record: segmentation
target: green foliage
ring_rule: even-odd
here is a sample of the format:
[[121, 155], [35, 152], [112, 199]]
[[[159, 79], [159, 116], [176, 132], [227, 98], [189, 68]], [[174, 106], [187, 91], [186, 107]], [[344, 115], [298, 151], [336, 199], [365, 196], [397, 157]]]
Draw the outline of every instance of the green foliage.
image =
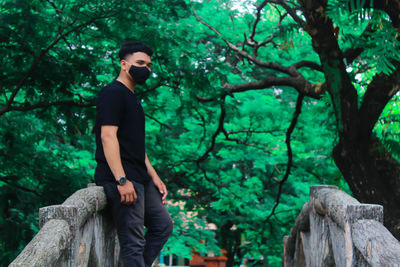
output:
[[[152, 76], [147, 85], [135, 89], [142, 101], [146, 116], [146, 147], [150, 160], [169, 189], [169, 210], [175, 222], [174, 233], [163, 250], [189, 259], [192, 248], [204, 255], [211, 250], [218, 254], [221, 247], [233, 252], [236, 248], [235, 265], [246, 256], [276, 267], [281, 261], [283, 235], [287, 235], [303, 204], [307, 201], [310, 186], [317, 184], [332, 184], [349, 193], [349, 189], [332, 159], [331, 152], [337, 141], [335, 116], [328, 93], [318, 100], [305, 98], [303, 108], [292, 136], [293, 161], [291, 173], [285, 184], [276, 213], [267, 220], [276, 201], [279, 182], [287, 167], [286, 132], [294, 113], [297, 93], [293, 88], [279, 87], [244, 92], [220, 98], [225, 92], [222, 83], [238, 84], [263, 79], [266, 75], [283, 76], [279, 72], [258, 67], [228, 49], [224, 41], [194, 17], [192, 7], [202, 19], [217, 29], [226, 40], [241, 46], [244, 33], [249, 37], [255, 19], [254, 6], [238, 1], [116, 1], [48, 1], [8, 0], [0, 2], [0, 74], [0, 110], [5, 107], [15, 91], [14, 110], [0, 114], [0, 206], [2, 214], [0, 221], [0, 265], [6, 265], [15, 257], [38, 230], [37, 211], [39, 207], [60, 203], [69, 195], [93, 180], [95, 143], [92, 132], [95, 114], [94, 99], [101, 88], [115, 78], [119, 70], [116, 51], [124, 38], [144, 40], [154, 49]], [[399, 43], [393, 38], [394, 31], [380, 12], [370, 11], [361, 17], [344, 9], [344, 1], [329, 1], [329, 14], [340, 29], [338, 38], [341, 49], [365, 47], [364, 60], [355, 62], [348, 68], [361, 100], [367, 85], [377, 72], [392, 72], [390, 60], [398, 58]], [[287, 15], [277, 27], [283, 9], [267, 5], [261, 15], [255, 40], [261, 41], [273, 35], [273, 40], [258, 50], [258, 58], [288, 66], [304, 59], [319, 63], [319, 58], [312, 49], [310, 36]], [[399, 132], [399, 111], [397, 97], [388, 104], [374, 130], [396, 157], [400, 159]], [[324, 74], [308, 68], [301, 68], [301, 74], [315, 84], [324, 83]], [[360, 38], [368, 22], [376, 29], [373, 34]], [[225, 114], [224, 131], [216, 135], [222, 110]], [[198, 101], [198, 97], [212, 98], [207, 102]], [[210, 222], [217, 227], [215, 231], [210, 229]], [[252, 49], [246, 45], [245, 50], [252, 54]]]
[[400, 161], [400, 120], [399, 97], [398, 93], [388, 104], [383, 111], [379, 119], [377, 124], [375, 126], [374, 131], [379, 139], [381, 140], [387, 149], [391, 152], [393, 156], [396, 160]]
[[174, 221], [174, 234], [169, 239], [163, 249], [163, 253], [179, 255], [179, 257], [190, 259], [194, 249], [201, 254], [199, 255], [207, 255], [209, 251], [216, 251], [220, 250], [216, 243], [215, 237], [215, 233], [209, 229], [209, 225], [204, 218], [199, 218], [197, 214], [184, 209], [184, 203], [180, 202], [175, 203], [171, 203], [168, 209]]
[[37, 211], [42, 206], [51, 205], [62, 202], [77, 189], [84, 187], [91, 179], [92, 174], [90, 170], [94, 165], [91, 155], [78, 144], [73, 145], [72, 139], [68, 140], [66, 136], [59, 136], [60, 128], [56, 123], [51, 123], [32, 114], [10, 113], [2, 116], [0, 120], [0, 134], [3, 138], [0, 149], [0, 196], [2, 200], [0, 206], [3, 215], [0, 220], [0, 231], [1, 241], [0, 252], [2, 265], [4, 265], [17, 254], [38, 230], [37, 219]]
[[[378, 73], [382, 72], [388, 75], [394, 71], [393, 60], [400, 61], [400, 56], [398, 52], [400, 49], [400, 44], [398, 38], [398, 33], [391, 23], [387, 14], [383, 11], [370, 8], [360, 8], [364, 6], [365, 0], [338, 0], [334, 1], [329, 1], [328, 11], [327, 12], [334, 22], [339, 31], [338, 38], [340, 46], [344, 52], [347, 48], [363, 48], [364, 50], [360, 56], [364, 59], [363, 63], [368, 62], [368, 66], [361, 64], [357, 61], [358, 69], [370, 68]], [[372, 6], [373, 1], [369, 1], [370, 5]]]

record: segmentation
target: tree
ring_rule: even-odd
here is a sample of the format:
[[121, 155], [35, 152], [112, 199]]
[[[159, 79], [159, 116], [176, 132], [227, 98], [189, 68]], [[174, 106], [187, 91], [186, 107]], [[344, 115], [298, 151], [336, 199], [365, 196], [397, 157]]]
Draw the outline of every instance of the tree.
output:
[[[288, 231], [298, 212], [308, 195], [309, 185], [319, 183], [336, 184], [343, 188], [343, 184], [337, 170], [327, 155], [333, 141], [333, 111], [326, 109], [326, 98], [318, 103], [310, 98], [304, 99], [303, 114], [298, 119], [297, 128], [293, 129], [291, 140], [295, 145], [291, 164], [292, 170], [290, 184], [282, 188], [281, 204], [275, 207], [275, 201], [280, 185], [279, 180], [284, 177], [288, 158], [285, 143], [286, 132], [291, 124], [291, 117], [296, 111], [296, 93], [276, 87], [274, 91], [256, 90], [218, 98], [226, 91], [220, 84], [228, 79], [242, 79], [231, 71], [239, 68], [239, 63], [232, 68], [229, 63], [235, 60], [235, 56], [218, 41], [218, 37], [207, 32], [196, 21], [195, 17], [179, 20], [173, 32], [178, 36], [185, 36], [188, 43], [180, 42], [180, 49], [171, 51], [177, 67], [171, 74], [174, 78], [176, 86], [168, 91], [160, 90], [159, 99], [150, 98], [145, 100], [146, 106], [145, 110], [157, 118], [163, 118], [163, 126], [153, 121], [148, 126], [152, 133], [149, 142], [158, 145], [149, 147], [149, 151], [157, 160], [156, 165], [163, 177], [169, 177], [168, 184], [175, 193], [173, 198], [185, 200], [187, 210], [197, 210], [199, 215], [204, 215], [208, 221], [217, 225], [216, 235], [220, 246], [228, 250], [228, 266], [237, 265], [243, 257], [263, 258], [272, 265], [280, 263], [283, 234]], [[209, 16], [210, 20], [225, 26], [224, 34], [234, 35], [247, 26], [247, 16], [216, 2], [194, 7], [199, 14]], [[320, 114], [317, 124], [323, 126], [305, 131], [305, 123], [313, 118], [313, 112]], [[232, 24], [225, 24], [224, 17], [235, 17], [234, 23], [236, 32], [228, 28]], [[179, 194], [176, 188], [185, 188], [189, 194]], [[243, 63], [246, 72], [251, 73], [251, 67]], [[305, 47], [301, 53], [309, 53], [310, 47]], [[253, 75], [261, 75], [256, 70]], [[304, 55], [296, 55], [296, 59]]]
[[[337, 176], [330, 159], [322, 156], [326, 149], [315, 143], [305, 146], [298, 145], [303, 156], [311, 157], [317, 148], [322, 157], [312, 163], [294, 156], [296, 179], [292, 179], [293, 187], [284, 188], [284, 193], [291, 196], [283, 200], [265, 231], [261, 226], [273, 205], [275, 196], [274, 181], [284, 169], [286, 153], [283, 147], [284, 138], [282, 134], [288, 126], [293, 110], [285, 108], [294, 101], [293, 94], [265, 92], [250, 92], [235, 99], [227, 97], [224, 104], [217, 102], [202, 103], [197, 94], [219, 93], [221, 77], [230, 76], [231, 68], [222, 62], [219, 55], [212, 53], [208, 35], [198, 24], [189, 6], [180, 1], [151, 2], [137, 1], [133, 7], [117, 1], [105, 5], [101, 2], [3, 1], [1, 19], [6, 26], [1, 28], [2, 79], [1, 117], [1, 178], [2, 216], [1, 225], [2, 261], [5, 265], [16, 255], [38, 230], [36, 217], [38, 207], [62, 202], [66, 197], [93, 180], [94, 137], [91, 133], [94, 123], [94, 99], [98, 91], [118, 73], [116, 53], [122, 39], [133, 34], [155, 48], [153, 76], [146, 87], [137, 88], [137, 93], [142, 99], [146, 111], [148, 138], [148, 154], [167, 183], [174, 202], [184, 199], [186, 212], [196, 212], [199, 216], [182, 225], [182, 209], [175, 207], [169, 208], [176, 222], [175, 235], [167, 246], [167, 251], [188, 257], [193, 246], [203, 253], [214, 247], [213, 234], [206, 226], [205, 221], [216, 223], [219, 245], [228, 249], [231, 264], [246, 255], [258, 258], [266, 254], [270, 263], [280, 261], [281, 237], [294, 219], [302, 201], [294, 201], [299, 197], [305, 199], [309, 185], [304, 178], [309, 176], [312, 184]], [[202, 5], [205, 12], [222, 12], [217, 21], [223, 19], [233, 11], [217, 4]], [[321, 128], [312, 133], [323, 136], [317, 142], [329, 144], [332, 135]], [[214, 121], [223, 114], [226, 135], [215, 135], [218, 124]], [[293, 132], [292, 140], [313, 140], [312, 135]], [[321, 164], [331, 167], [317, 172], [311, 169]], [[261, 114], [253, 107], [262, 106], [265, 102], [269, 103]], [[198, 244], [197, 238], [208, 240], [207, 246]], [[191, 196], [180, 194], [182, 188], [191, 191]], [[303, 108], [311, 110], [315, 103], [309, 102]], [[279, 106], [280, 119], [274, 117], [274, 111]], [[230, 192], [237, 192], [236, 198], [232, 198]], [[332, 124], [326, 114], [327, 126]], [[298, 129], [304, 127], [300, 118]], [[322, 112], [324, 104], [316, 108]], [[255, 190], [261, 186], [268, 190]], [[279, 125], [283, 120], [288, 125]], [[334, 183], [342, 183], [339, 178]]]
[[[7, 264], [38, 230], [36, 216], [38, 207], [59, 203], [77, 189], [92, 181], [94, 169], [94, 99], [100, 89], [118, 74], [117, 52], [122, 39], [133, 36], [148, 43], [155, 51], [153, 58], [153, 75], [146, 86], [136, 88], [146, 113], [147, 153], [169, 189], [169, 197], [174, 204], [170, 209], [175, 221], [174, 235], [166, 246], [166, 252], [189, 258], [192, 247], [204, 254], [211, 248], [218, 252], [217, 246], [228, 250], [228, 267], [239, 263], [245, 257], [252, 258], [260, 264], [275, 265], [280, 262], [283, 235], [287, 234], [302, 205], [307, 199], [310, 185], [321, 183], [334, 184], [345, 190], [349, 190], [331, 156], [332, 148], [344, 138], [338, 129], [338, 108], [330, 88], [332, 84], [325, 78], [333, 69], [321, 64], [320, 56], [312, 50], [313, 38], [304, 29], [314, 32], [301, 23], [309, 23], [304, 9], [279, 1], [260, 1], [256, 9], [247, 4], [239, 8], [238, 1], [135, 1], [129, 4], [124, 1], [2, 1], [0, 5], [0, 34], [1, 72], [5, 78], [1, 80], [0, 117], [0, 190], [2, 217], [0, 221], [2, 263]], [[358, 6], [331, 1], [326, 9], [319, 10], [335, 23], [333, 34], [347, 61], [348, 75], [358, 94], [358, 103], [376, 75], [392, 75], [397, 42], [388, 16], [375, 10], [349, 13], [348, 9], [360, 10]], [[400, 129], [396, 117], [400, 112], [392, 98], [388, 103], [373, 131], [386, 148], [396, 153], [397, 136], [391, 132]], [[389, 38], [396, 42], [383, 45], [385, 53], [376, 47], [375, 42]], [[217, 226], [214, 234], [208, 229], [207, 222]], [[198, 244], [199, 239], [207, 240], [207, 244]]]
[[[362, 202], [383, 204], [385, 212], [385, 224], [396, 237], [400, 237], [398, 222], [400, 211], [395, 203], [398, 198], [399, 164], [382, 141], [377, 136], [374, 128], [384, 109], [399, 90], [400, 73], [399, 64], [399, 36], [396, 31], [399, 27], [399, 10], [397, 1], [363, 1], [361, 6], [358, 1], [331, 1], [317, 0], [289, 3], [284, 0], [261, 0], [256, 6], [256, 14], [250, 25], [248, 34], [244, 33], [244, 38], [240, 41], [226, 38], [221, 29], [210, 24], [203, 18], [195, 14], [200, 22], [222, 38], [229, 50], [243, 61], [248, 62], [241, 72], [254, 81], [243, 82], [229, 81], [223, 85], [224, 89], [216, 97], [222, 99], [229, 95], [246, 91], [287, 86], [295, 89], [298, 93], [298, 107], [305, 96], [318, 100], [327, 92], [330, 96], [336, 120], [336, 129], [338, 140], [333, 150], [335, 162], [349, 185], [355, 197]], [[297, 50], [306, 44], [300, 44], [290, 37], [284, 35], [289, 27], [295, 28], [300, 36], [306, 33], [310, 36], [306, 45], [312, 46], [316, 54], [305, 54], [301, 61], [296, 58], [274, 58], [270, 51], [282, 54], [279, 50]], [[270, 28], [268, 23], [272, 9], [280, 15], [275, 27]], [[249, 64], [252, 71], [248, 72]], [[290, 20], [286, 25], [284, 21]], [[303, 36], [302, 41], [308, 37]], [[290, 173], [290, 161], [288, 167]]]

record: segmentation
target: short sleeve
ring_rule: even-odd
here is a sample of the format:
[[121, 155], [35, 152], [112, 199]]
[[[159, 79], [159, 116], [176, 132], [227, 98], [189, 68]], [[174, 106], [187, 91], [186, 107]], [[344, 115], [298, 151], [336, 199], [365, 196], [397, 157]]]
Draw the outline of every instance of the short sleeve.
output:
[[99, 126], [104, 125], [112, 125], [119, 126], [122, 118], [124, 106], [124, 95], [123, 91], [116, 88], [103, 88], [105, 89], [101, 92], [97, 101], [97, 114]]

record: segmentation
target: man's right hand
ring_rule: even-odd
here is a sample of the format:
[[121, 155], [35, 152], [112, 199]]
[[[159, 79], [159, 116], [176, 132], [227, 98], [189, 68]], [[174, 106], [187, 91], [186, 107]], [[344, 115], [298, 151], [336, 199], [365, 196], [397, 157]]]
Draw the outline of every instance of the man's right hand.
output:
[[123, 203], [129, 205], [130, 205], [136, 202], [137, 198], [137, 196], [133, 185], [131, 181], [128, 180], [125, 185], [117, 185], [118, 190], [121, 196], [121, 203]]

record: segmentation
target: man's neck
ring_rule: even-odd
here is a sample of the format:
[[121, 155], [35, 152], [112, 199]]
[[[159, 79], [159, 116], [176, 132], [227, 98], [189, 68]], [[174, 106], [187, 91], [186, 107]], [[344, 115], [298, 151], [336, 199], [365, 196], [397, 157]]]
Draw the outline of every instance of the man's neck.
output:
[[134, 92], [134, 90], [136, 85], [132, 80], [127, 77], [120, 74], [117, 78], [116, 80], [124, 84], [127, 88], [133, 92]]

